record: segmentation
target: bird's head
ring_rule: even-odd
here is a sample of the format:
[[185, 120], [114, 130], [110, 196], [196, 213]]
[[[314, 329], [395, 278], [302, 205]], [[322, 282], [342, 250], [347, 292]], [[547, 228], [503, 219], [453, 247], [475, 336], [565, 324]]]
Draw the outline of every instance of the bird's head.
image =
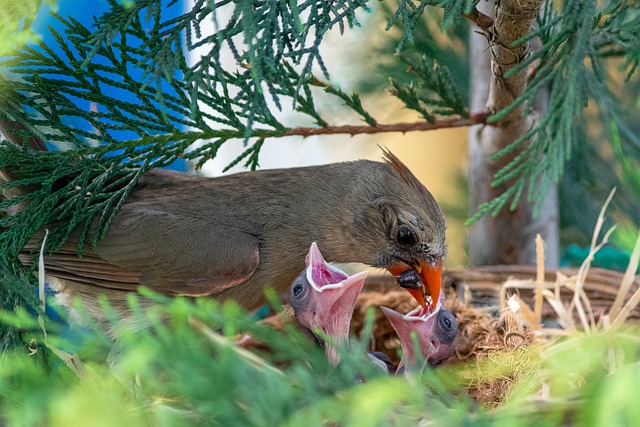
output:
[[[433, 367], [447, 360], [453, 353], [455, 349], [455, 341], [458, 329], [458, 323], [455, 317], [440, 303], [433, 312], [425, 311], [422, 307], [418, 307], [405, 315], [386, 307], [380, 307], [399, 337], [403, 353], [402, 365], [412, 365], [416, 360], [415, 350], [420, 351], [422, 358]], [[414, 345], [414, 335], [417, 340], [417, 350]]]
[[[390, 152], [385, 151], [385, 156], [388, 167], [383, 175], [370, 177], [370, 182], [366, 183], [368, 190], [364, 209], [359, 216], [355, 216], [355, 228], [368, 231], [359, 234], [362, 241], [358, 243], [375, 250], [369, 263], [374, 266], [384, 268], [397, 277], [411, 270], [415, 270], [424, 287], [420, 289], [407, 289], [424, 309], [429, 304], [432, 310], [437, 306], [441, 288], [442, 276], [442, 259], [446, 253], [445, 238], [445, 219], [442, 211], [432, 195], [401, 161]], [[431, 297], [431, 302], [425, 301], [423, 290], [427, 290]]]
[[[359, 294], [364, 284], [367, 273], [366, 271], [349, 276], [339, 269], [325, 262], [315, 242], [311, 246], [306, 259], [307, 266], [293, 282], [290, 288], [290, 304], [299, 323], [313, 333], [321, 331], [325, 337], [331, 337], [331, 341], [335, 344], [341, 344], [347, 341], [351, 319]], [[336, 365], [340, 361], [335, 347], [328, 342], [325, 347], [329, 360]]]

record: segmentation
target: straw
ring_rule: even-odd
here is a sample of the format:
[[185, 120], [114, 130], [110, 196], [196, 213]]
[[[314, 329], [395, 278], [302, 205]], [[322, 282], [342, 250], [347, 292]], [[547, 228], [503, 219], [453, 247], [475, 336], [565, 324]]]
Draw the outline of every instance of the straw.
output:
[[542, 318], [542, 307], [543, 301], [542, 288], [545, 277], [544, 270], [545, 272], [545, 262], [544, 243], [540, 234], [537, 234], [535, 239], [536, 249], [536, 263], [537, 267], [536, 284], [535, 296], [534, 313], [537, 325], [539, 328]]
[[612, 306], [609, 314], [611, 318], [616, 318], [618, 315], [623, 302], [627, 295], [634, 281], [640, 259], [640, 234], [639, 232], [631, 257], [620, 286], [620, 289]]

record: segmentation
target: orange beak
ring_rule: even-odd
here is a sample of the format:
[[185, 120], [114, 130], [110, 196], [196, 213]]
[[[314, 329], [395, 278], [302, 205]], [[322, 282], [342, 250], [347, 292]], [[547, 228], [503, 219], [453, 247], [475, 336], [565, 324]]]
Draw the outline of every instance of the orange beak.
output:
[[423, 261], [420, 261], [417, 265], [411, 266], [405, 263], [394, 264], [387, 269], [392, 275], [397, 276], [403, 272], [413, 267], [419, 274], [424, 287], [423, 289], [406, 289], [422, 307], [426, 310], [426, 302], [424, 296], [424, 288], [428, 289], [432, 300], [433, 308], [437, 307], [437, 303], [440, 295], [442, 280], [442, 261], [440, 258], [433, 266], [430, 264]]

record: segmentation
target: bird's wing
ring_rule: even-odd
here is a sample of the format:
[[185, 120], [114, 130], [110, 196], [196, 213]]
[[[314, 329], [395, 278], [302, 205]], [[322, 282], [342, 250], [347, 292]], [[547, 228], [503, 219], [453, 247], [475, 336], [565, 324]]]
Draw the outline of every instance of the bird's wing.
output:
[[75, 253], [75, 245], [46, 257], [45, 269], [47, 273], [61, 278], [116, 289], [132, 290], [143, 284], [161, 293], [195, 296], [214, 294], [244, 281], [252, 275], [259, 262], [258, 239], [252, 235], [227, 226], [212, 223], [200, 218], [174, 214], [146, 208], [129, 209], [125, 206], [110, 226], [104, 239], [99, 241], [96, 249], [79, 258]]

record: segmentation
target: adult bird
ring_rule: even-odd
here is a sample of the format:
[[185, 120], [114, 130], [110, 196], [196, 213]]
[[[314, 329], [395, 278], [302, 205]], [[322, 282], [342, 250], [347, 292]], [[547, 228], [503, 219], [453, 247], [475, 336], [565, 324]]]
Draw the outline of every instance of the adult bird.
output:
[[[268, 287], [284, 291], [304, 267], [303, 254], [314, 240], [320, 245], [328, 258], [336, 262], [357, 262], [388, 269], [424, 306], [424, 289], [429, 290], [435, 305], [440, 294], [442, 259], [445, 254], [445, 218], [433, 196], [397, 157], [385, 150], [385, 162], [363, 160], [310, 167], [247, 172], [215, 178], [155, 169], [144, 175], [124, 203], [95, 249], [85, 249], [81, 258], [76, 255], [80, 231], [75, 232], [58, 251], [45, 257], [46, 272], [50, 285], [60, 292], [94, 303], [98, 295], [106, 294], [109, 299], [126, 301], [126, 291], [135, 291], [141, 284], [164, 295], [211, 296], [220, 299], [234, 299], [248, 309], [255, 309], [264, 303], [263, 291]], [[8, 140], [21, 145], [23, 141], [17, 128], [22, 125], [2, 120], [0, 128]], [[32, 136], [26, 143], [33, 150], [47, 149], [42, 141]], [[17, 171], [6, 169], [2, 174], [5, 180], [11, 179]], [[36, 250], [40, 243], [35, 237], [25, 252]], [[26, 252], [21, 259], [27, 264], [34, 261]], [[14, 197], [16, 193], [6, 192], [6, 197]]]

